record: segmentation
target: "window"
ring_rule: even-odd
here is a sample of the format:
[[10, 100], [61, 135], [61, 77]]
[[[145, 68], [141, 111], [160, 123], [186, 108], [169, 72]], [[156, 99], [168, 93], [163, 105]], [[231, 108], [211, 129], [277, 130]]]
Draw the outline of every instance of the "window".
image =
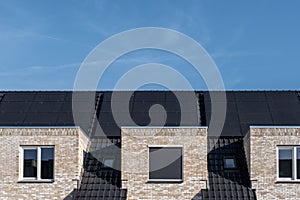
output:
[[113, 168], [114, 159], [112, 158], [104, 158], [103, 161], [102, 168]]
[[281, 146], [279, 147], [278, 148], [278, 179], [281, 180], [297, 180], [297, 178], [300, 182], [300, 147], [285, 146]]
[[236, 162], [234, 157], [225, 157], [224, 160], [224, 168], [227, 169], [236, 169]]
[[49, 147], [44, 146], [40, 147], [28, 147], [23, 146], [22, 148], [21, 163], [21, 167], [22, 169], [20, 174], [20, 178], [23, 180], [52, 180], [54, 177], [54, 147]]
[[183, 160], [182, 151], [182, 147], [174, 146], [164, 146], [166, 147], [158, 146], [151, 146], [153, 147], [149, 147], [149, 180], [152, 181], [182, 181], [183, 179], [182, 170], [183, 172], [182, 164]]

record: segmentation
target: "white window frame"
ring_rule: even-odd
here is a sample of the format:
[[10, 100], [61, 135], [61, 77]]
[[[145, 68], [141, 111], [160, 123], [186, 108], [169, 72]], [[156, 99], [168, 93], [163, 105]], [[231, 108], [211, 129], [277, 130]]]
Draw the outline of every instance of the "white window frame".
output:
[[[148, 182], [166, 182], [175, 183], [179, 182], [179, 183], [183, 182], [184, 178], [184, 146], [182, 145], [148, 145], [148, 159], [147, 157], [148, 163]], [[182, 178], [180, 179], [150, 179], [150, 173], [149, 175], [150, 167], [150, 162], [149, 158], [150, 154], [150, 148], [158, 148], [156, 147], [161, 148], [170, 147], [177, 148], [181, 148], [182, 154], [182, 164], [181, 162], [182, 168], [182, 172], [181, 170]]]
[[[300, 146], [277, 146], [277, 153], [276, 157], [277, 161], [277, 180], [280, 181], [287, 181], [296, 182], [300, 182], [300, 179], [297, 179], [297, 149], [300, 149]], [[279, 177], [279, 150], [292, 150], [292, 177], [290, 178], [283, 178]]]
[[[54, 163], [55, 163], [55, 147], [53, 146], [20, 146], [20, 155], [19, 176], [19, 180], [22, 181], [41, 181], [50, 182], [54, 181], [54, 176], [55, 174], [53, 169], [53, 179], [42, 179], [41, 176], [41, 149], [44, 148], [53, 148], [54, 152]], [[37, 150], [37, 177], [25, 177], [23, 176], [24, 166], [24, 150]], [[56, 166], [55, 165], [55, 164], [52, 165]]]

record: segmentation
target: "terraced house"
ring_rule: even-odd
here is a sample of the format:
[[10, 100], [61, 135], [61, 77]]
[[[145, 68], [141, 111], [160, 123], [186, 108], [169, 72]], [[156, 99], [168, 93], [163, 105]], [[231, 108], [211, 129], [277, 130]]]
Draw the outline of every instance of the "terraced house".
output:
[[[120, 92], [117, 101], [126, 101], [122, 96], [130, 95], [129, 102], [123, 102], [126, 107], [112, 111], [112, 92], [107, 91], [87, 92], [77, 92], [81, 96], [72, 101], [72, 92], [21, 92], [5, 91], [0, 93], [0, 154], [1, 158], [0, 171], [0, 199], [7, 199], [300, 199], [300, 112], [299, 91], [226, 91], [227, 109], [225, 123], [220, 136], [215, 134], [210, 128], [212, 102], [208, 91], [187, 92], [152, 91]], [[175, 93], [185, 96], [195, 95], [197, 102], [191, 103], [192, 109], [182, 110]], [[92, 96], [93, 105], [91, 110], [87, 105]], [[159, 104], [165, 109], [151, 109]], [[158, 123], [160, 118], [165, 120], [164, 126]], [[221, 99], [216, 99], [216, 104], [225, 102]], [[74, 110], [74, 104], [81, 105]], [[183, 124], [181, 116], [186, 116]], [[131, 117], [126, 116], [126, 111]]]

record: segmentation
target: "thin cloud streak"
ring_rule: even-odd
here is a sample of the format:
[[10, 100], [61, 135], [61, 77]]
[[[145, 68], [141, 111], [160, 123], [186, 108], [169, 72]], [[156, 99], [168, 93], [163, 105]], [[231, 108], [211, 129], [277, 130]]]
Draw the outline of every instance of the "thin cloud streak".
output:
[[[8, 69], [1, 69], [0, 77], [1, 76], [14, 76], [18, 75], [18, 74], [22, 76], [26, 76], [39, 72], [43, 72], [44, 74], [45, 70], [48, 70], [57, 71], [66, 69], [71, 68], [75, 68], [79, 67], [81, 63], [69, 63], [71, 64], [53, 65], [52, 66], [42, 65], [28, 66], [22, 67], [12, 67]], [[15, 70], [12, 70], [13, 69]]]

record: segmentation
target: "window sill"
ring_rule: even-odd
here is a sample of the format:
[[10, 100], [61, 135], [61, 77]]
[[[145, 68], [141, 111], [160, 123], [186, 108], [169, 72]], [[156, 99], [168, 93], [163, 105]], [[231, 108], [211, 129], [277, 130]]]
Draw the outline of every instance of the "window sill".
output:
[[150, 179], [146, 182], [149, 183], [153, 183], [164, 184], [179, 183], [183, 183], [183, 180], [181, 179]]
[[278, 180], [274, 183], [278, 184], [277, 183], [279, 184], [282, 183], [293, 183], [300, 184], [300, 180]]
[[21, 180], [17, 182], [19, 183], [52, 183], [55, 181], [51, 179], [47, 180]]

